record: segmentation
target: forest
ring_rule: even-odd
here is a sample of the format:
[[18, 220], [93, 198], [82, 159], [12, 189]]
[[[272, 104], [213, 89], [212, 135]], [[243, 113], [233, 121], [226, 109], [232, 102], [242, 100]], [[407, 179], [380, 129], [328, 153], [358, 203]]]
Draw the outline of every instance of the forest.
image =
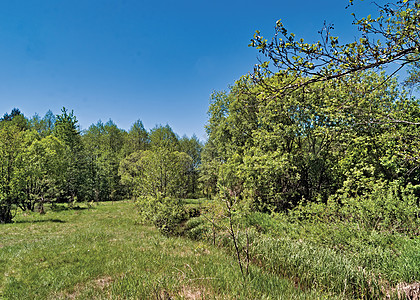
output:
[[[49, 110], [42, 119], [37, 115], [27, 119], [16, 107], [10, 113], [5, 113], [0, 122], [1, 133], [0, 146], [2, 158], [1, 165], [1, 190], [0, 223], [11, 222], [16, 209], [43, 212], [44, 203], [68, 203], [72, 205], [79, 202], [115, 201], [133, 197], [140, 186], [148, 192], [185, 198], [198, 196], [198, 167], [200, 163], [201, 143], [195, 136], [179, 138], [169, 126], [157, 126], [148, 132], [140, 120], [136, 121], [128, 132], [118, 128], [111, 120], [104, 124], [100, 121], [81, 133], [77, 119], [73, 112], [63, 108], [61, 114], [55, 115]], [[142, 177], [139, 172], [143, 163], [148, 169], [142, 171]], [[150, 186], [137, 181], [144, 179]], [[154, 172], [159, 168], [159, 173]]]
[[[43, 116], [25, 117], [17, 107], [0, 119], [0, 222], [7, 232], [27, 218], [42, 221], [50, 214], [59, 219], [59, 213], [86, 209], [82, 213], [113, 214], [125, 221], [135, 208], [135, 219], [123, 235], [135, 230], [149, 232], [152, 225], [158, 231], [160, 242], [176, 252], [188, 244], [195, 249], [197, 269], [207, 264], [200, 274], [194, 272], [191, 261], [185, 262], [180, 254], [173, 259], [184, 262], [174, 269], [179, 273], [149, 279], [157, 285], [146, 284], [137, 277], [129, 277], [135, 284], [125, 282], [124, 267], [115, 274], [108, 270], [97, 271], [91, 278], [106, 275], [113, 279], [104, 288], [78, 291], [76, 297], [124, 297], [130, 290], [131, 298], [223, 298], [242, 299], [259, 298], [312, 299], [316, 298], [359, 299], [420, 299], [420, 102], [418, 96], [420, 77], [420, 3], [415, 0], [401, 0], [378, 7], [378, 17], [354, 18], [361, 37], [353, 43], [341, 44], [326, 25], [317, 43], [311, 44], [297, 38], [278, 20], [272, 40], [265, 39], [258, 30], [249, 44], [258, 50], [262, 57], [254, 72], [243, 76], [227, 89], [211, 93], [206, 128], [207, 140], [203, 143], [196, 137], [179, 136], [168, 125], [146, 130], [140, 119], [126, 132], [111, 120], [105, 123], [99, 122], [82, 131], [73, 112], [65, 108], [55, 116], [50, 110]], [[235, 271], [226, 277], [210, 262], [200, 260], [215, 254], [229, 258]], [[13, 296], [13, 285], [5, 279], [0, 281], [0, 295]], [[83, 277], [75, 277], [73, 286], [55, 287], [72, 293]], [[11, 256], [4, 254], [0, 258], [4, 267]], [[408, 70], [401, 80], [395, 74], [401, 70]], [[187, 287], [196, 292], [194, 297], [184, 291]], [[0, 241], [0, 252], [8, 246], [7, 238], [4, 247]], [[239, 291], [230, 285], [239, 281]], [[67, 223], [72, 216], [64, 215]], [[100, 234], [107, 235], [105, 227]]]

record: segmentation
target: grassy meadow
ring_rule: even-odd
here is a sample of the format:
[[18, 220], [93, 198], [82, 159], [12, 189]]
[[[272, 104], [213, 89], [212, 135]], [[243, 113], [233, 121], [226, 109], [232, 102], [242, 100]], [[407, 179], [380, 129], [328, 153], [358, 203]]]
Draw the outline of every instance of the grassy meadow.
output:
[[75, 209], [69, 209], [65, 206], [56, 206], [53, 210], [49, 207], [44, 215], [37, 213], [19, 213], [13, 224], [0, 225], [0, 299], [318, 299], [333, 298], [331, 294], [323, 293], [321, 289], [300, 289], [295, 281], [277, 275], [255, 265], [250, 267], [252, 277], [244, 283], [235, 258], [227, 253], [224, 249], [215, 247], [204, 241], [196, 241], [180, 237], [167, 237], [158, 232], [155, 228], [138, 224], [136, 210], [133, 202], [106, 202], [97, 204], [90, 208], [82, 206]]

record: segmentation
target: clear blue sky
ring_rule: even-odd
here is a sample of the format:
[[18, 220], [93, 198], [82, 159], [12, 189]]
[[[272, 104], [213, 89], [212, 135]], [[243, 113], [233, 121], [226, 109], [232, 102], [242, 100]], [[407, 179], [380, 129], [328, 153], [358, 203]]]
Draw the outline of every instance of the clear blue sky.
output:
[[[317, 31], [321, 29], [324, 21], [335, 24], [335, 33], [348, 40], [353, 40], [354, 32], [351, 22], [350, 10], [345, 10], [348, 0], [289, 1], [283, 0], [272, 1], [222, 0], [203, 1], [167, 0], [41, 0], [10, 1], [2, 0], [0, 4], [0, 115], [16, 107], [29, 117], [37, 113], [42, 117], [50, 108], [56, 115], [63, 106], [75, 112], [83, 130], [100, 119], [105, 122], [111, 119], [121, 128], [128, 130], [137, 119], [142, 120], [146, 128], [151, 129], [157, 124], [170, 125], [177, 134], [190, 136], [195, 133], [201, 140], [205, 139], [204, 126], [207, 120], [207, 110], [211, 91], [225, 89], [242, 75], [252, 71], [258, 55], [256, 50], [247, 46], [255, 31], [260, 30], [267, 38], [272, 36], [276, 20], [281, 19], [291, 32], [310, 41], [318, 40]], [[356, 8], [367, 3], [357, 3]]]

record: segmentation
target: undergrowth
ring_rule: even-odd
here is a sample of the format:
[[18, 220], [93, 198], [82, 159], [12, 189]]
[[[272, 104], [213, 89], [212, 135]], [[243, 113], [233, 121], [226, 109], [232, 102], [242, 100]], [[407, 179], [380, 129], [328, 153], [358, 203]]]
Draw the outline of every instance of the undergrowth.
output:
[[[248, 259], [254, 264], [270, 272], [295, 281], [301, 288], [326, 292], [344, 298], [366, 299], [391, 297], [397, 297], [398, 292], [397, 288], [398, 284], [415, 283], [420, 280], [420, 240], [418, 236], [398, 231], [382, 230], [372, 227], [362, 226], [356, 221], [325, 220], [318, 218], [298, 218], [292, 214], [268, 214], [253, 212], [245, 215], [237, 220], [238, 242], [241, 247], [241, 263], [246, 264]], [[185, 235], [196, 240], [202, 239], [228, 249], [234, 257], [236, 251], [227, 227], [228, 222], [222, 215], [215, 226], [211, 219], [214, 214], [214, 209], [209, 209], [214, 203], [201, 206], [202, 216], [190, 219], [185, 225]]]

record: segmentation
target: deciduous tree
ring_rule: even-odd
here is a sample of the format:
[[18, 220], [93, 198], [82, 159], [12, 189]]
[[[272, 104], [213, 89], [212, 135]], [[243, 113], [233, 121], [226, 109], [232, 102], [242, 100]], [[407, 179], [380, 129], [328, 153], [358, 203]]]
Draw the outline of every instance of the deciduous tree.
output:
[[[397, 65], [391, 76], [407, 65], [418, 65], [420, 57], [420, 2], [416, 0], [396, 0], [383, 5], [371, 4], [376, 6], [378, 13], [377, 17], [368, 16], [360, 19], [353, 12], [354, 20], [353, 24], [357, 27], [360, 34], [360, 39], [349, 43], [340, 43], [339, 38], [332, 35], [333, 25], [325, 25], [320, 32], [320, 40], [315, 43], [309, 43], [289, 32], [281, 20], [276, 23], [274, 37], [269, 41], [257, 31], [252, 40], [250, 46], [257, 48], [268, 59], [257, 66], [255, 70], [255, 79], [261, 83], [266, 82], [262, 79], [268, 76], [279, 76], [283, 78], [282, 86], [270, 86], [273, 92], [283, 94], [303, 87], [316, 82], [323, 82], [333, 80], [345, 80], [348, 75], [369, 70], [376, 70], [381, 67], [391, 64]], [[412, 77], [412, 83], [417, 82], [416, 77]], [[274, 67], [274, 71], [270, 68], [269, 63]], [[382, 85], [379, 81], [376, 86]], [[349, 3], [353, 5], [353, 0]]]

